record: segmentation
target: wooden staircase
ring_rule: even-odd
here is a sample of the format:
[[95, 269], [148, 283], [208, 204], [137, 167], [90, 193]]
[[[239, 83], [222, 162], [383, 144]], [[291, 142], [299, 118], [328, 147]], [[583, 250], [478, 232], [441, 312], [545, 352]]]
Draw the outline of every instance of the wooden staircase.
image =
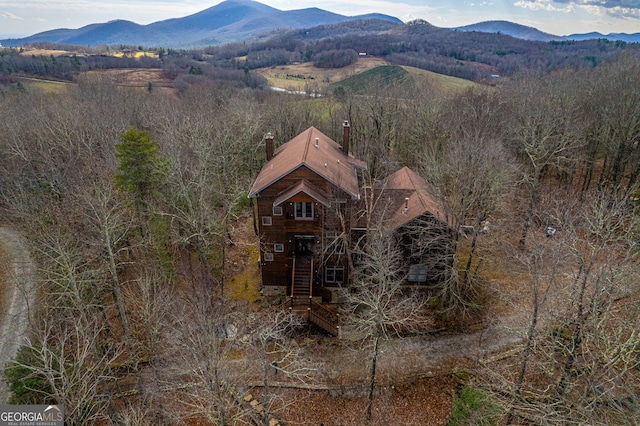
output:
[[312, 297], [313, 275], [313, 259], [308, 257], [302, 257], [298, 258], [294, 257], [293, 261], [292, 276], [292, 284], [289, 307], [290, 311], [306, 315], [307, 320], [331, 334], [335, 336], [340, 337], [339, 315], [331, 310], [318, 303], [314, 302]]
[[294, 258], [293, 266], [292, 287], [291, 291], [292, 305], [295, 307], [300, 306], [306, 309], [312, 296], [312, 281], [313, 259], [309, 257], [301, 257], [299, 258]]

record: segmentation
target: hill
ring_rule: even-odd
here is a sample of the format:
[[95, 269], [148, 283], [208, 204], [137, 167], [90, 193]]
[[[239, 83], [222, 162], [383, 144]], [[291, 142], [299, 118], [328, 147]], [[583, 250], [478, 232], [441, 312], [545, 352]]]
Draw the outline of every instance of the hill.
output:
[[495, 20], [493, 21], [487, 21], [455, 28], [455, 30], [466, 32], [479, 32], [509, 35], [509, 36], [525, 40], [550, 42], [555, 41], [571, 40], [578, 41], [605, 39], [612, 41], [622, 41], [632, 43], [636, 43], [640, 42], [640, 33], [629, 34], [623, 33], [612, 33], [604, 35], [598, 32], [593, 32], [582, 34], [574, 34], [563, 36], [559, 36], [543, 32], [535, 28], [518, 24], [512, 22], [501, 20]]
[[335, 88], [347, 88], [351, 91], [357, 94], [364, 94], [371, 93], [372, 89], [379, 87], [393, 87], [393, 89], [400, 97], [409, 96], [419, 88], [429, 87], [433, 90], [445, 93], [451, 93], [471, 87], [476, 84], [467, 80], [443, 75], [408, 66], [386, 65], [381, 65], [358, 74], [350, 76], [338, 82], [331, 84]]
[[374, 87], [382, 81], [386, 86], [393, 85], [401, 96], [403, 91], [411, 91], [418, 87], [428, 86], [434, 89], [450, 93], [476, 85], [471, 81], [439, 74], [407, 66], [398, 66], [392, 65], [380, 58], [370, 57], [359, 58], [354, 64], [340, 68], [323, 68], [315, 67], [311, 62], [255, 69], [254, 71], [267, 79], [269, 86], [277, 89], [295, 92], [307, 92], [322, 93], [328, 90], [335, 90], [340, 87], [358, 94], [366, 93], [368, 88]]
[[397, 24], [403, 24], [399, 19], [384, 14], [372, 14], [356, 16], [344, 16], [316, 8], [284, 11], [250, 0], [227, 0], [215, 6], [189, 16], [161, 21], [145, 25], [140, 25], [129, 21], [119, 20], [85, 26], [79, 29], [58, 29], [44, 32], [20, 39], [0, 40], [4, 46], [17, 46], [25, 43], [42, 42], [95, 46], [121, 44], [173, 48], [192, 48], [223, 44], [238, 41], [258, 40], [278, 29], [302, 28], [351, 21], [377, 19]]
[[457, 27], [456, 30], [460, 31], [469, 32], [473, 31], [489, 33], [496, 33], [508, 35], [516, 38], [537, 41], [558, 41], [563, 40], [563, 37], [545, 33], [535, 28], [522, 25], [507, 21], [498, 20], [494, 21], [487, 21], [461, 27]]
[[640, 43], [640, 33], [626, 34], [628, 33], [611, 33], [604, 35], [598, 32], [590, 32], [592, 33], [580, 34], [574, 34], [563, 37], [563, 39], [580, 41], [594, 39], [605, 39], [613, 41], [621, 41], [631, 43]]

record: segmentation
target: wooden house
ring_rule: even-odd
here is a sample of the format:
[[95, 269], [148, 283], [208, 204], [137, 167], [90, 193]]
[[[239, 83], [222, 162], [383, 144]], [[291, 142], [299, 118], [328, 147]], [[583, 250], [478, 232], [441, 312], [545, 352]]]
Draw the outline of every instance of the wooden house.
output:
[[451, 212], [439, 202], [431, 185], [420, 176], [408, 167], [403, 167], [375, 185], [373, 194], [380, 211], [371, 213], [382, 215], [376, 223], [380, 223], [396, 236], [404, 261], [403, 267], [407, 284], [415, 285], [436, 284], [442, 280], [445, 272], [453, 260], [453, 243], [457, 226], [455, 219]]
[[[362, 210], [363, 202], [362, 172], [366, 169], [366, 165], [349, 154], [350, 124], [344, 122], [342, 146], [312, 126], [275, 150], [272, 135], [267, 135], [265, 142], [267, 161], [255, 181], [249, 195], [256, 200], [256, 216], [260, 238], [260, 253], [263, 287], [268, 288], [280, 288], [282, 293], [295, 297], [328, 296], [331, 288], [347, 286], [350, 272], [347, 246], [362, 225], [353, 218]], [[385, 200], [382, 220], [396, 232], [406, 254], [407, 282], [414, 284], [425, 284], [439, 279], [434, 260], [436, 253], [446, 253], [446, 243], [436, 251], [434, 241], [446, 241], [451, 222], [449, 213], [436, 202], [430, 187], [420, 176], [405, 166], [374, 187], [374, 195]]]
[[340, 286], [346, 282], [349, 272], [343, 241], [345, 234], [351, 227], [350, 220], [352, 207], [360, 198], [362, 173], [366, 165], [349, 154], [349, 125], [345, 121], [342, 146], [312, 126], [275, 150], [273, 137], [268, 135], [265, 140], [267, 161], [255, 181], [249, 195], [256, 199], [256, 215], [259, 229], [262, 276], [263, 286], [277, 286], [288, 289], [287, 293], [302, 296], [320, 295], [324, 286]]

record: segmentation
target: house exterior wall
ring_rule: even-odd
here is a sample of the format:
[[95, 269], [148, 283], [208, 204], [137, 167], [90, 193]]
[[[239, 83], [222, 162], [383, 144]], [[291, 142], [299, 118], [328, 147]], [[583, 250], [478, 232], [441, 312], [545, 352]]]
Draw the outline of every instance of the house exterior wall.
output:
[[[260, 192], [256, 200], [256, 215], [260, 238], [262, 282], [266, 286], [291, 286], [293, 259], [303, 240], [305, 244], [312, 243], [314, 264], [314, 292], [320, 293], [322, 286], [333, 286], [342, 285], [335, 279], [340, 277], [345, 284], [348, 276], [348, 263], [346, 259], [346, 250], [333, 250], [337, 245], [328, 243], [328, 238], [343, 234], [343, 224], [348, 230], [350, 225], [351, 203], [350, 197], [319, 175], [306, 167], [302, 166], [281, 178]], [[281, 204], [274, 209], [274, 202], [281, 193], [303, 179], [318, 189], [331, 205], [327, 206], [303, 192], [298, 193]], [[295, 209], [295, 202], [312, 203], [313, 217], [296, 218]], [[326, 268], [330, 268], [328, 282], [326, 278]]]
[[[450, 227], [430, 214], [423, 214], [396, 231], [404, 260], [403, 268], [407, 276], [406, 280], [407, 284], [420, 285], [437, 284], [444, 279], [448, 268], [452, 265], [454, 253], [452, 231]], [[415, 278], [419, 273], [419, 267], [426, 267], [426, 275], [424, 280]]]

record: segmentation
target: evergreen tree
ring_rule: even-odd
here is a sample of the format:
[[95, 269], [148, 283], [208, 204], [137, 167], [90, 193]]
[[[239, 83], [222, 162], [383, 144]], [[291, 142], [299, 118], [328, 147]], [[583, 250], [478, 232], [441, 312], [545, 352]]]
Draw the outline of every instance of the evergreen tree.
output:
[[164, 164], [158, 154], [158, 146], [146, 131], [132, 127], [121, 135], [121, 142], [116, 145], [116, 156], [120, 161], [115, 179], [117, 188], [129, 195], [132, 199], [134, 206], [139, 218], [146, 215], [148, 203], [163, 181], [166, 174]]

